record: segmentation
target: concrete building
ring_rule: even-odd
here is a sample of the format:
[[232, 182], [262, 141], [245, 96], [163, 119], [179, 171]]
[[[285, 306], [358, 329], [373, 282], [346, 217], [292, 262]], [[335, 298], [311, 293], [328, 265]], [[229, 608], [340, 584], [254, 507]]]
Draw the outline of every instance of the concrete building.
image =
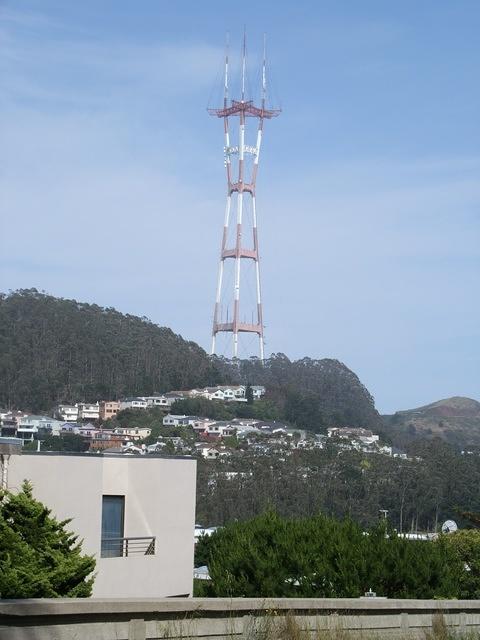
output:
[[119, 401], [101, 401], [99, 404], [99, 416], [102, 421], [108, 420], [113, 417], [118, 413], [120, 405]]
[[34, 497], [52, 509], [53, 514], [61, 520], [73, 518], [68, 527], [83, 539], [83, 553], [95, 554], [97, 562], [93, 596], [101, 598], [145, 598], [192, 595], [193, 543], [195, 504], [196, 462], [190, 458], [163, 458], [154, 454], [146, 456], [130, 456], [106, 454], [61, 454], [44, 452], [9, 456], [7, 486], [12, 491], [18, 491], [24, 479], [32, 481]]

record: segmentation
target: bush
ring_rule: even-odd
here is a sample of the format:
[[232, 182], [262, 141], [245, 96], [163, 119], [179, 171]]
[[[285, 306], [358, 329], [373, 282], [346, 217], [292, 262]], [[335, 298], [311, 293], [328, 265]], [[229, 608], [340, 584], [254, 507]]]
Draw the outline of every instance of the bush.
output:
[[350, 520], [338, 520], [320, 515], [311, 518], [293, 519], [283, 518], [271, 511], [249, 521], [230, 524], [213, 534], [210, 544], [208, 567], [212, 581], [212, 590], [215, 596], [240, 597], [359, 597], [371, 588], [380, 596], [408, 598], [458, 597], [459, 588], [458, 579], [460, 563], [450, 547], [429, 542], [404, 540], [381, 524], [367, 532]]

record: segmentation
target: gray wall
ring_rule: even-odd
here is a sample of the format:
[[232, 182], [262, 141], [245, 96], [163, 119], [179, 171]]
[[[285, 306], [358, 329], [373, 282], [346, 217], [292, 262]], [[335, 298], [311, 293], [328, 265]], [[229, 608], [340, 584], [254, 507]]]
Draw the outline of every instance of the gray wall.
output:
[[262, 637], [266, 640], [297, 638], [302, 637], [299, 633], [284, 634], [286, 624], [293, 619], [300, 628], [311, 631], [312, 638], [325, 640], [355, 637], [365, 640], [372, 638], [425, 638], [435, 620], [442, 618], [456, 633], [480, 632], [480, 601], [356, 599], [173, 599], [153, 600], [52, 600], [0, 601], [0, 639], [6, 640], [148, 640], [167, 638], [199, 638], [215, 640]]
[[[192, 594], [193, 574], [196, 463], [193, 459], [165, 458], [151, 456], [131, 457], [123, 455], [116, 456], [95, 454], [71, 455], [42, 453], [30, 455], [11, 455], [8, 476], [8, 487], [16, 492], [25, 478], [33, 483], [35, 497], [46, 504], [59, 519], [74, 518], [69, 527], [83, 539], [83, 551], [97, 557], [97, 573], [93, 596], [98, 597], [157, 597], [187, 595]], [[102, 497], [106, 495], [125, 495], [125, 537], [156, 536], [156, 555], [133, 555], [128, 557], [100, 558]]]

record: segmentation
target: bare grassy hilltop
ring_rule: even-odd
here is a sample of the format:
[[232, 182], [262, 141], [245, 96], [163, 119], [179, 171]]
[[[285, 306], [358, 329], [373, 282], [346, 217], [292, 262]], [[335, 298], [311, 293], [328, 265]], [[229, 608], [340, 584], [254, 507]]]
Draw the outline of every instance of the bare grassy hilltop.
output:
[[404, 446], [414, 440], [421, 438], [433, 438], [438, 437], [454, 445], [462, 448], [475, 447], [480, 447], [480, 402], [470, 398], [456, 396], [448, 399], [443, 399], [425, 406], [403, 411], [399, 411], [392, 415], [383, 416], [385, 431], [398, 446]]

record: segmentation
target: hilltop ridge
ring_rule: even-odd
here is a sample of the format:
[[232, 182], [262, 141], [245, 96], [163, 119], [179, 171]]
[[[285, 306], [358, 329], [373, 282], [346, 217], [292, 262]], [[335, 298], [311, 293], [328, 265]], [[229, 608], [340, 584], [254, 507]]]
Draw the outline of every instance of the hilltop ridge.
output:
[[459, 396], [455, 396], [450, 398], [442, 399], [424, 406], [412, 409], [399, 411], [392, 415], [382, 416], [385, 427], [385, 431], [397, 445], [404, 446], [410, 442], [420, 438], [431, 438], [438, 437], [454, 445], [461, 447], [480, 446], [480, 402], [473, 399]]
[[208, 356], [198, 344], [184, 339], [169, 328], [159, 326], [145, 318], [121, 313], [117, 310], [51, 296], [33, 289], [0, 294], [0, 406], [35, 412], [48, 411], [59, 402], [85, 402], [208, 386], [224, 383], [261, 384], [268, 388], [266, 402], [270, 402], [275, 416], [314, 431], [323, 431], [329, 426], [359, 426], [374, 427], [382, 423], [372, 397], [355, 374], [342, 363], [332, 359], [314, 360], [307, 358], [291, 362], [285, 354], [274, 354], [262, 364], [257, 358], [234, 362], [221, 358]]

